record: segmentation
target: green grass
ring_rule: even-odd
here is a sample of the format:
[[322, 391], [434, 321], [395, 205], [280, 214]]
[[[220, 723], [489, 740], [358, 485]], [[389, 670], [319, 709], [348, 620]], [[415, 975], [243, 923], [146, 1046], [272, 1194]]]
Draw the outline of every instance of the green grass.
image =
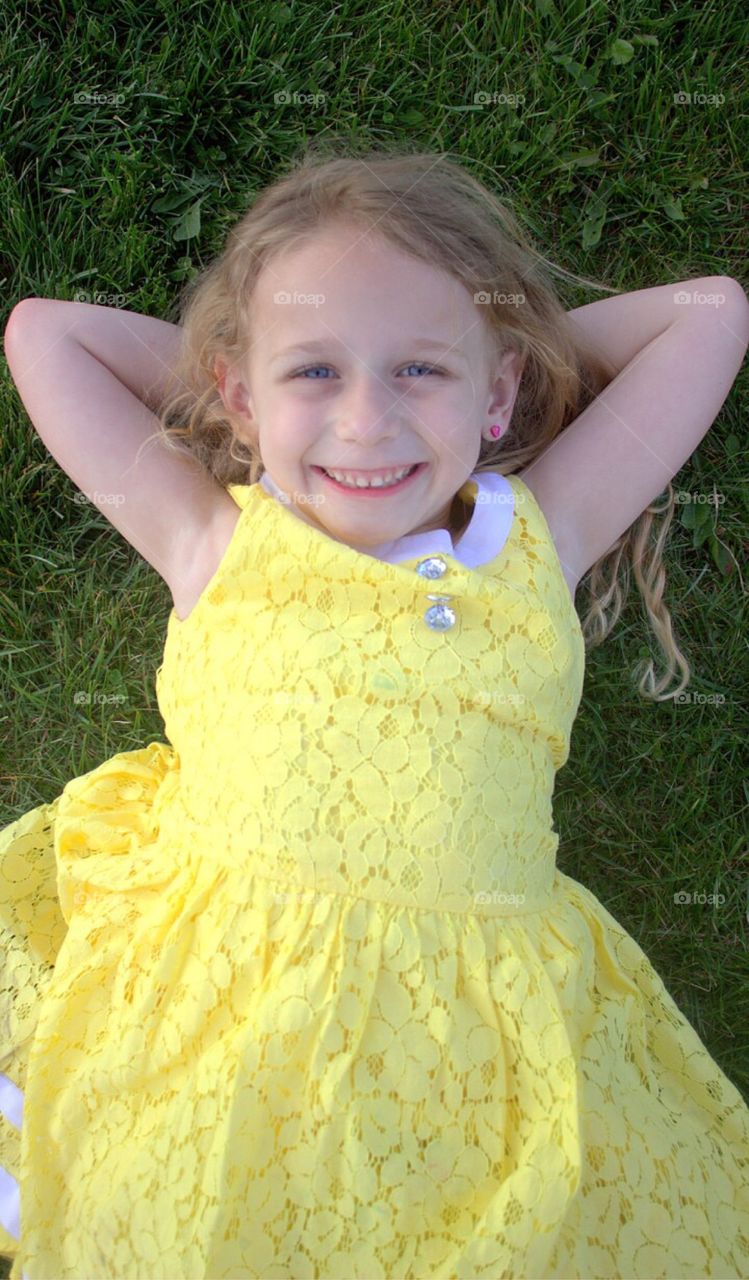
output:
[[[0, 195], [6, 215], [3, 325], [14, 303], [30, 294], [68, 299], [81, 290], [123, 295], [124, 307], [169, 318], [181, 283], [217, 253], [251, 193], [260, 189], [307, 138], [333, 131], [364, 145], [405, 138], [461, 157], [483, 181], [507, 183], [542, 248], [563, 266], [625, 291], [713, 273], [740, 277], [747, 252], [741, 158], [746, 152], [741, 6], [627, 5], [530, 3], [499, 8], [395, 0], [387, 6], [298, 4], [259, 6], [124, 4], [110, 12], [74, 7], [3, 11], [0, 28], [6, 79], [0, 123]], [[675, 488], [727, 494], [704, 539], [676, 519], [667, 553], [667, 603], [693, 672], [692, 695], [722, 694], [724, 701], [652, 705], [634, 694], [629, 674], [650, 638], [636, 586], [613, 637], [589, 656], [583, 701], [554, 800], [562, 870], [585, 884], [638, 942], [718, 1063], [749, 1102], [747, 943], [748, 870], [746, 825], [744, 584], [739, 566], [747, 544], [747, 504], [742, 488], [744, 366], [716, 423], [674, 482]], [[153, 686], [171, 601], [165, 584], [94, 508], [74, 501], [77, 491], [33, 431], [6, 367], [0, 366], [3, 432], [2, 575], [2, 824], [60, 793], [65, 783], [115, 754], [165, 737]], [[476, 92], [525, 95], [517, 107], [473, 105]], [[680, 891], [725, 895], [724, 904], [674, 905]], [[273, 103], [280, 91], [325, 95], [320, 106]], [[723, 95], [724, 104], [674, 104], [678, 92]], [[79, 690], [125, 695], [113, 705], [75, 702]], [[76, 104], [80, 92], [124, 95], [117, 105]], [[570, 308], [606, 295], [571, 288], [562, 297]]]

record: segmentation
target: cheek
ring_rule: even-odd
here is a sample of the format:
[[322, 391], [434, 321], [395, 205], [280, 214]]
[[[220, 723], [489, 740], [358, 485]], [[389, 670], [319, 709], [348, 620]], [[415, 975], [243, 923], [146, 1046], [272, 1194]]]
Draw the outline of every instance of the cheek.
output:
[[267, 406], [265, 434], [266, 440], [275, 452], [292, 457], [303, 453], [315, 441], [319, 434], [321, 421], [320, 409], [301, 398], [279, 395]]

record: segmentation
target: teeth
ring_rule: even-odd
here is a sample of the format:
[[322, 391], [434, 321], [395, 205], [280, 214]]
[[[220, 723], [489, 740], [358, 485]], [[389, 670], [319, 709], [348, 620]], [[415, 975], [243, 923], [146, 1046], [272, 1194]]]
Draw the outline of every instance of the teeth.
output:
[[347, 473], [324, 468], [327, 474], [340, 483], [359, 488], [380, 487], [395, 483], [405, 477], [413, 468], [407, 466], [399, 470], [386, 473], [369, 482], [362, 477], [354, 477]]

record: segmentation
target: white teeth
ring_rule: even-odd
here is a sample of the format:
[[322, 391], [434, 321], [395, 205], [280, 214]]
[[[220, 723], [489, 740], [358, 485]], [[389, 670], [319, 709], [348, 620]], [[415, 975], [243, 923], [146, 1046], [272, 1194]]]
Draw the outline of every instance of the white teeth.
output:
[[403, 478], [412, 471], [413, 467], [404, 467], [397, 471], [390, 472], [369, 482], [362, 477], [354, 477], [346, 473], [323, 468], [330, 476], [340, 483], [359, 488], [380, 487], [395, 483]]

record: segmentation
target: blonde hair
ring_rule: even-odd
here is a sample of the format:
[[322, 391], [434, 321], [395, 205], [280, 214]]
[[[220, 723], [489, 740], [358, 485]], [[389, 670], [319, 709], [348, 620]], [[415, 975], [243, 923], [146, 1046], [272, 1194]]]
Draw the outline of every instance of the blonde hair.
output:
[[[175, 375], [182, 391], [166, 396], [156, 410], [163, 442], [174, 447], [176, 437], [223, 485], [256, 483], [264, 469], [258, 450], [237, 436], [219, 390], [214, 361], [220, 356], [230, 368], [244, 360], [250, 338], [252, 293], [261, 272], [277, 253], [302, 246], [333, 221], [370, 227], [397, 248], [450, 273], [474, 295], [485, 290], [492, 298], [480, 308], [498, 351], [519, 351], [525, 362], [510, 426], [498, 441], [483, 441], [475, 470], [513, 474], [531, 463], [587, 407], [617, 372], [575, 336], [547, 272], [611, 293], [617, 291], [563, 270], [542, 256], [507, 205], [447, 154], [378, 150], [352, 157], [350, 145], [334, 138], [308, 144], [288, 172], [264, 188], [231, 231], [221, 255], [184, 288], [179, 304], [182, 345]], [[651, 626], [668, 667], [658, 680], [648, 659], [637, 689], [642, 696], [658, 702], [679, 695], [690, 679], [690, 667], [676, 645], [664, 600], [663, 547], [674, 510], [674, 493], [670, 483], [664, 508], [652, 504], [580, 579], [590, 592], [590, 608], [581, 625], [587, 651], [603, 642], [616, 623], [629, 592], [629, 570], [632, 566]], [[654, 546], [649, 542], [655, 514], [665, 517]], [[523, 295], [523, 305], [507, 305], [493, 295]], [[677, 688], [664, 693], [678, 665], [683, 677]]]

